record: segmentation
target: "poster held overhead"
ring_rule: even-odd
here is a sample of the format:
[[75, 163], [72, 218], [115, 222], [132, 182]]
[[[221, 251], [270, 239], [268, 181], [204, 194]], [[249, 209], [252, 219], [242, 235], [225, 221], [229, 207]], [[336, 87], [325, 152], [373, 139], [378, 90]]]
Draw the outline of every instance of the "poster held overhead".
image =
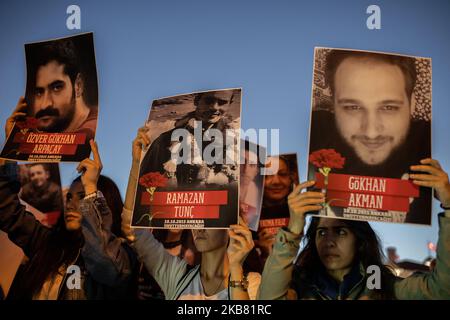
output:
[[315, 187], [326, 193], [326, 204], [319, 214], [332, 217], [356, 220], [377, 221], [431, 225], [431, 189], [417, 186], [409, 178], [410, 166], [419, 164], [420, 160], [431, 157], [431, 59], [378, 52], [326, 48], [316, 48], [314, 57], [314, 75], [311, 114], [308, 179], [317, 181]]
[[148, 149], [142, 156], [132, 219], [132, 227], [177, 229], [184, 228], [226, 228], [238, 222], [239, 176], [239, 153], [240, 141], [239, 136], [241, 104], [241, 88], [199, 92], [164, 98], [153, 101], [147, 123], [149, 129], [148, 133], [151, 143]]
[[8, 136], [0, 156], [5, 159], [40, 162], [78, 162], [88, 157], [90, 153], [89, 139], [94, 139], [97, 125], [98, 109], [98, 87], [93, 38], [93, 32], [49, 41], [25, 44], [27, 71], [27, 80], [25, 97], [20, 99], [15, 112], [22, 112], [26, 114], [18, 117], [11, 131]]

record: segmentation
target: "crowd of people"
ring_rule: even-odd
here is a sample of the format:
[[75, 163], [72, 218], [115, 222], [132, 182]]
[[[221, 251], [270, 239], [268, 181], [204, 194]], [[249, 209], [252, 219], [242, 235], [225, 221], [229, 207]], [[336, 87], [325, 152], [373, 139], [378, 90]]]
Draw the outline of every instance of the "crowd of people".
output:
[[[255, 246], [251, 232], [243, 221], [226, 229], [171, 230], [152, 232], [146, 229], [133, 229], [130, 225], [141, 152], [150, 144], [145, 128], [141, 128], [132, 144], [132, 163], [127, 191], [124, 204], [114, 182], [101, 174], [102, 164], [97, 144], [91, 139], [93, 158], [87, 158], [78, 164], [79, 177], [73, 181], [66, 196], [64, 213], [52, 229], [44, 226], [19, 203], [19, 189], [16, 162], [1, 160], [0, 193], [2, 201], [0, 207], [0, 227], [28, 258], [28, 262], [20, 267], [8, 294], [7, 299], [261, 299], [297, 298], [302, 299], [424, 299], [429, 298], [450, 299], [450, 237], [450, 184], [447, 175], [437, 160], [425, 159], [410, 169], [417, 172], [410, 176], [416, 184], [433, 188], [445, 211], [439, 215], [440, 228], [436, 264], [432, 271], [413, 274], [406, 278], [397, 277], [384, 262], [379, 240], [376, 234], [367, 222], [313, 217], [304, 233], [305, 219], [308, 212], [320, 210], [324, 202], [324, 193], [304, 190], [314, 185], [315, 181], [302, 182], [290, 192], [287, 203], [290, 214], [289, 225], [279, 230], [261, 274], [245, 266], [250, 264], [246, 262]], [[370, 290], [366, 284], [369, 275], [368, 268], [374, 265], [381, 269], [381, 285]], [[71, 287], [66, 285], [68, 269], [74, 265], [82, 269], [79, 286]], [[301, 239], [306, 244], [297, 258]]]
[[[168, 173], [170, 131], [163, 133], [151, 143], [145, 127], [139, 129], [132, 143], [132, 162], [124, 203], [115, 182], [101, 174], [103, 166], [97, 143], [90, 138], [92, 158], [85, 158], [77, 167], [80, 176], [72, 182], [65, 197], [63, 213], [53, 227], [44, 226], [19, 201], [20, 186], [16, 162], [0, 159], [0, 229], [8, 234], [9, 239], [22, 249], [27, 259], [20, 267], [6, 297], [11, 299], [61, 300], [134, 299], [202, 300], [337, 299], [450, 299], [450, 184], [448, 175], [437, 160], [429, 158], [416, 159], [411, 165], [400, 161], [402, 172], [407, 171], [409, 180], [421, 189], [432, 188], [443, 209], [439, 216], [439, 238], [432, 270], [399, 277], [384, 261], [379, 238], [368, 222], [322, 217], [307, 218], [308, 214], [321, 210], [326, 204], [325, 191], [313, 191], [316, 180], [308, 180], [295, 186], [288, 159], [279, 156], [278, 171], [265, 179], [265, 191], [272, 191], [262, 203], [256, 204], [253, 180], [261, 168], [247, 165], [243, 171], [245, 192], [240, 200], [249, 216], [259, 205], [267, 218], [275, 217], [280, 211], [288, 212], [288, 225], [280, 228], [276, 235], [261, 231], [258, 235], [252, 234], [244, 219], [226, 229], [200, 229], [158, 232], [130, 227], [141, 162], [164, 174]], [[398, 154], [406, 142], [414, 146], [418, 144], [409, 134], [417, 129], [411, 122], [413, 76], [406, 77], [406, 66], [365, 54], [357, 56], [340, 56], [331, 75], [336, 110], [331, 120], [337, 127], [332, 142], [340, 133], [344, 144], [354, 151], [347, 153], [360, 162], [351, 167], [380, 166], [399, 163]], [[34, 110], [42, 129], [49, 127], [66, 128], [71, 122], [68, 115], [54, 110], [56, 105], [74, 109], [83, 95], [83, 77], [65, 75], [64, 63], [46, 60], [37, 72], [40, 80], [36, 86], [34, 103], [42, 101], [40, 111]], [[225, 129], [221, 122], [222, 106], [231, 105], [232, 96], [218, 96], [209, 93], [198, 97], [194, 104], [198, 108], [177, 124], [176, 128], [191, 128], [191, 120], [206, 121], [211, 128]], [[198, 180], [200, 167], [184, 163], [175, 174], [179, 185], [185, 185]], [[35, 166], [32, 184], [21, 192], [31, 199], [49, 173], [44, 166]], [[25, 115], [26, 103], [23, 97], [6, 123], [5, 134], [7, 138], [17, 119]], [[415, 215], [406, 217], [406, 222], [416, 223], [425, 221], [420, 202], [415, 208]], [[92, 111], [85, 110], [81, 130], [90, 129]], [[67, 83], [44, 76], [54, 69], [63, 76]], [[222, 183], [236, 183], [235, 175]], [[319, 132], [331, 132], [328, 125]], [[380, 279], [371, 282], [373, 273]], [[56, 121], [65, 115], [67, 121]], [[381, 89], [387, 97], [378, 94]], [[305, 244], [300, 251], [301, 240]], [[392, 83], [386, 88], [389, 78]]]

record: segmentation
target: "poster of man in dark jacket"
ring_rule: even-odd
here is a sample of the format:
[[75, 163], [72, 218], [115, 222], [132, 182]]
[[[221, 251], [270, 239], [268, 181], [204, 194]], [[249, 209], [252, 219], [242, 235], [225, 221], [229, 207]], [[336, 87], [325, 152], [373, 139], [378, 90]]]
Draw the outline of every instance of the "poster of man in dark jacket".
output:
[[141, 161], [138, 187], [136, 195], [133, 222], [133, 226], [163, 228], [225, 228], [237, 222], [238, 212], [239, 142], [241, 95], [240, 88], [192, 93], [154, 100], [147, 123], [151, 144]]

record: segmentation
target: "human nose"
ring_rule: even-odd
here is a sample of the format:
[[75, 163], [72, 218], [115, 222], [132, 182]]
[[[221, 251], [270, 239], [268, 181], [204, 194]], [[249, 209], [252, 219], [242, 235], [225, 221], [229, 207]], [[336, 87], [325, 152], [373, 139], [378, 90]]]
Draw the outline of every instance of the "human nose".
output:
[[220, 105], [218, 100], [216, 100], [211, 104], [211, 108], [215, 110], [219, 110], [220, 109]]
[[336, 246], [336, 238], [334, 234], [332, 233], [327, 233], [325, 236], [325, 243], [326, 247], [332, 247]]
[[45, 90], [40, 100], [40, 102], [38, 106], [37, 105], [38, 109], [44, 109], [48, 107], [53, 105], [53, 98], [49, 90]]
[[361, 129], [364, 134], [369, 138], [373, 139], [377, 137], [383, 130], [383, 124], [381, 120], [379, 115], [374, 111], [367, 111], [362, 115], [361, 124]]
[[270, 177], [272, 178], [271, 180], [271, 184], [279, 184], [280, 182], [280, 178], [278, 174], [276, 174]]
[[75, 211], [77, 208], [77, 204], [76, 200], [72, 197], [71, 197], [67, 199], [66, 200], [66, 210], [69, 211]]

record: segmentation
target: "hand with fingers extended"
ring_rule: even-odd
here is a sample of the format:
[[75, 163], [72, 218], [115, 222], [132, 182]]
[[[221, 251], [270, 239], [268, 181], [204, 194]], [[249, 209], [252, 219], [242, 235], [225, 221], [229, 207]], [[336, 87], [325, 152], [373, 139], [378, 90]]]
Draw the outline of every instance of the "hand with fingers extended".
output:
[[298, 184], [294, 189], [288, 197], [288, 203], [290, 214], [290, 218], [288, 228], [292, 233], [299, 235], [302, 233], [305, 223], [305, 213], [312, 211], [316, 211], [322, 209], [322, 204], [325, 203], [325, 195], [321, 192], [312, 191], [300, 192], [304, 189], [311, 187], [315, 184], [315, 181], [308, 181]]
[[229, 261], [230, 269], [241, 268], [246, 258], [254, 246], [251, 232], [246, 224], [241, 220], [240, 225], [231, 225], [228, 231], [230, 239], [227, 251]]
[[411, 170], [419, 173], [410, 174], [410, 177], [413, 181], [413, 183], [419, 186], [428, 187], [434, 188], [436, 197], [441, 203], [443, 207], [450, 208], [450, 187], [449, 178], [448, 174], [444, 171], [438, 161], [430, 158], [420, 160], [420, 165], [414, 165], [410, 167]]
[[14, 126], [14, 123], [20, 119], [26, 117], [27, 113], [26, 114], [27, 104], [24, 97], [22, 97], [24, 96], [20, 97], [15, 109], [14, 110], [12, 114], [8, 118], [5, 125], [5, 137], [7, 138], [9, 135]]
[[101, 171], [103, 167], [98, 150], [97, 143], [90, 139], [90, 144], [93, 155], [93, 159], [87, 158], [80, 162], [76, 170], [81, 174], [81, 181], [83, 185], [86, 195], [93, 193], [97, 191], [97, 182]]
[[146, 149], [150, 144], [150, 140], [147, 134], [150, 128], [146, 127], [142, 127], [138, 129], [138, 130], [136, 138], [133, 140], [132, 147], [132, 154], [133, 162], [135, 163], [139, 163], [142, 151]]

